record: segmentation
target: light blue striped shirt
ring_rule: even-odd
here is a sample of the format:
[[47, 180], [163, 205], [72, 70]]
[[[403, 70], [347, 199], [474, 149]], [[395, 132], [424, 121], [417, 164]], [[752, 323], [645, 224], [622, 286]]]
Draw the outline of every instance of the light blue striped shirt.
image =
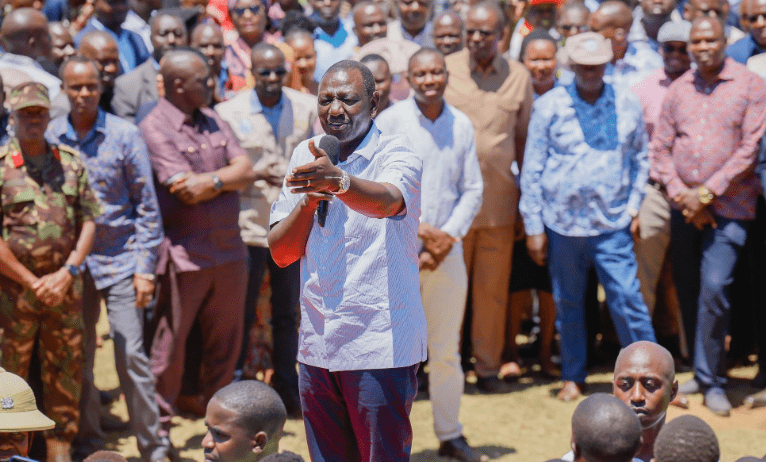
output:
[[[306, 251], [301, 260], [301, 320], [298, 359], [301, 363], [334, 371], [395, 368], [410, 366], [426, 359], [426, 322], [420, 295], [418, 263], [419, 248], [417, 234], [419, 223], [422, 162], [405, 135], [385, 136], [373, 125], [360, 146], [338, 167], [356, 178], [392, 184], [400, 190], [407, 208], [398, 216], [381, 219], [370, 218], [349, 208], [338, 197], [331, 200], [325, 228], [313, 225], [306, 246]], [[288, 216], [303, 197], [284, 186], [279, 197], [272, 206], [270, 220], [272, 225]], [[308, 141], [304, 141], [293, 152], [287, 171], [315, 160], [308, 148]], [[320, 136], [312, 139], [319, 145]]]
[[605, 84], [603, 93], [593, 106], [580, 99], [574, 84], [554, 88], [535, 101], [529, 127], [521, 178], [521, 198], [519, 208], [523, 218], [527, 235], [543, 234], [545, 226], [564, 236], [593, 236], [625, 228], [631, 223], [630, 209], [637, 212], [642, 200], [649, 170], [647, 138], [642, 108], [637, 97], [630, 91], [615, 91], [611, 85]]
[[473, 126], [469, 118], [462, 112], [445, 102], [443, 111], [435, 121], [431, 121], [423, 115], [413, 97], [396, 104], [384, 111], [376, 118], [375, 122], [384, 134], [406, 134], [415, 148], [415, 152], [423, 158], [422, 193], [422, 210], [421, 221], [436, 227], [454, 237], [464, 238], [481, 206], [482, 199], [483, 182], [475, 147]]

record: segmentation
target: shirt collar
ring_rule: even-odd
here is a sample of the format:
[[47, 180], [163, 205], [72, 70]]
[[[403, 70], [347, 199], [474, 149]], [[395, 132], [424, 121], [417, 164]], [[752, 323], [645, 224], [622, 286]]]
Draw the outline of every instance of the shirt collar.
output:
[[339, 19], [338, 27], [336, 31], [333, 36], [328, 35], [324, 30], [319, 27], [315, 28], [314, 33], [316, 38], [330, 43], [333, 47], [338, 48], [345, 43], [349, 35], [347, 30], [343, 21]]
[[347, 158], [346, 163], [349, 163], [355, 156], [359, 155], [369, 160], [371, 160], [377, 149], [379, 138], [381, 133], [373, 121], [364, 139], [352, 154]]
[[402, 36], [408, 40], [417, 43], [424, 38], [430, 36], [432, 33], [432, 26], [433, 28], [432, 22], [428, 21], [420, 32], [414, 36], [409, 34], [404, 28], [400, 20], [399, 22], [399, 26], [401, 29]]
[[435, 124], [441, 119], [447, 116], [447, 104], [446, 100], [443, 100], [442, 110], [436, 120], [432, 121], [425, 116], [424, 116], [417, 103], [413, 95], [407, 99], [402, 102], [406, 102], [411, 105], [411, 110], [421, 119], [426, 120], [430, 123]]
[[[722, 68], [718, 75], [716, 80], [732, 80], [736, 78], [735, 74], [734, 67], [732, 58], [726, 57]], [[703, 81], [696, 68], [693, 72], [693, 79], [696, 80]]]
[[185, 120], [186, 116], [181, 110], [176, 107], [165, 98], [161, 97], [158, 101], [157, 107], [154, 109], [160, 112], [174, 130], [180, 132]]
[[[497, 51], [489, 67], [485, 70], [484, 74], [495, 74], [499, 73], [500, 68], [501, 64], [500, 60], [503, 59], [500, 53]], [[469, 68], [472, 73], [479, 72], [478, 66], [478, 62], [474, 60], [470, 53], [466, 48], [469, 58]]]
[[[58, 137], [64, 135], [69, 140], [76, 143], [80, 140], [71, 122], [71, 114], [66, 117], [66, 123], [59, 126], [59, 133], [57, 133]], [[106, 112], [99, 108], [98, 109], [97, 117], [94, 125], [84, 139], [90, 138], [91, 133], [97, 132], [106, 133]]]
[[610, 104], [614, 104], [615, 98], [615, 94], [612, 85], [605, 83], [602, 93], [593, 105], [590, 104], [581, 98], [576, 88], [576, 83], [573, 82], [566, 86], [567, 90], [571, 97], [575, 105], [593, 108]]
[[281, 110], [285, 100], [284, 92], [282, 92], [279, 102], [275, 106], [271, 108], [264, 108], [260, 102], [257, 92], [253, 89], [251, 92], [250, 102], [251, 100], [251, 114], [263, 113], [265, 109], [277, 110]]

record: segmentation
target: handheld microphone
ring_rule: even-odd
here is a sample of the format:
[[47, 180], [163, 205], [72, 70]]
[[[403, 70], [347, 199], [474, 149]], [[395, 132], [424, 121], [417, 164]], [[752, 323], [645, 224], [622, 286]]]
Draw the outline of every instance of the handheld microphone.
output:
[[[335, 165], [339, 162], [340, 148], [339, 140], [335, 137], [331, 135], [325, 135], [320, 139], [318, 147], [326, 152], [332, 164]], [[319, 227], [324, 227], [325, 225], [329, 207], [329, 202], [326, 200], [321, 200], [317, 210], [318, 220]]]

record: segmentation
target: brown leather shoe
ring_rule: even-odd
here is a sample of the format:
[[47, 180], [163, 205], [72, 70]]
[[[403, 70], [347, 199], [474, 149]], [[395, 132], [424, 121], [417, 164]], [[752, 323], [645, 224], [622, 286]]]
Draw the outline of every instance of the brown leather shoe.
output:
[[557, 399], [566, 402], [572, 401], [580, 397], [584, 391], [585, 387], [585, 383], [576, 383], [572, 381], [564, 381], [563, 387], [557, 395]]

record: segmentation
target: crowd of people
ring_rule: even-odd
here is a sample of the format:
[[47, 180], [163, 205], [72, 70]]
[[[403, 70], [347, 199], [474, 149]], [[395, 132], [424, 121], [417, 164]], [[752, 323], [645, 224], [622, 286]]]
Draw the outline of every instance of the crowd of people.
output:
[[[687, 394], [702, 393], [708, 410], [727, 417], [732, 408], [725, 391], [728, 366], [760, 351], [749, 407], [766, 406], [766, 322], [760, 286], [766, 275], [766, 81], [766, 0], [710, 0], [529, 0], [488, 1], [195, 0], [6, 0], [0, 30], [0, 202], [0, 342], [3, 368], [35, 384], [46, 418], [29, 430], [43, 430], [47, 462], [79, 461], [103, 448], [108, 429], [93, 372], [98, 343], [96, 325], [105, 304], [120, 384], [143, 461], [160, 462], [176, 456], [168, 434], [178, 409], [206, 417], [209, 430], [202, 444], [212, 460], [257, 460], [276, 451], [285, 417], [304, 419], [311, 460], [409, 460], [412, 437], [409, 412], [418, 389], [429, 391], [439, 455], [469, 462], [487, 459], [464, 438], [459, 406], [468, 374], [481, 393], [508, 393], [508, 383], [531, 371], [564, 381], [556, 397], [567, 402], [581, 397], [597, 348], [622, 347], [615, 366], [614, 399], [596, 394], [581, 402], [573, 417], [573, 452], [563, 460], [608, 460], [657, 457], [667, 405], [688, 406]], [[263, 294], [270, 294], [269, 387], [253, 381], [254, 331]], [[518, 340], [522, 331], [534, 340], [536, 360], [526, 357]], [[673, 375], [678, 367], [692, 367], [695, 377], [678, 386]], [[605, 441], [599, 424], [624, 437]], [[665, 460], [677, 460], [670, 435]], [[684, 420], [680, 433], [704, 424]]]

